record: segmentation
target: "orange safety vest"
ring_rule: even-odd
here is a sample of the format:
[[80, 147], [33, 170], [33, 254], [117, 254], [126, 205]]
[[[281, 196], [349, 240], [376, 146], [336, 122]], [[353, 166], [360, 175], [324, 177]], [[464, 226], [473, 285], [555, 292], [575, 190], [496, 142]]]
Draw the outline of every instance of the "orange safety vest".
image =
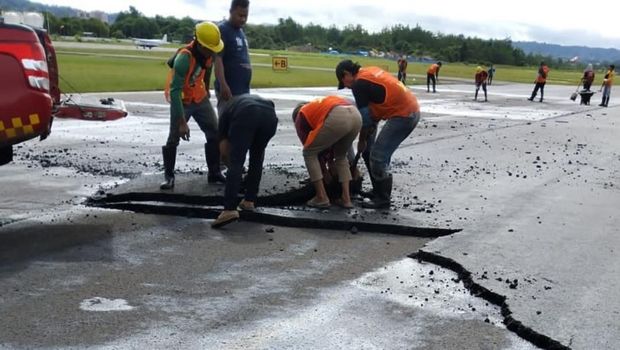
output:
[[481, 71], [476, 73], [475, 76], [475, 83], [479, 84], [482, 83], [486, 82], [487, 78], [488, 80], [488, 75], [487, 71], [483, 70]]
[[299, 112], [305, 118], [312, 130], [308, 135], [304, 144], [304, 147], [309, 146], [317, 136], [324, 124], [325, 120], [334, 107], [339, 106], [346, 106], [351, 104], [348, 100], [342, 97], [333, 95], [316, 99], [304, 105]]
[[546, 81], [548, 74], [549, 70], [548, 66], [544, 65], [543, 67], [542, 65], [543, 74], [540, 74], [540, 71], [539, 73], [536, 80], [537, 83], [546, 83]]
[[[192, 81], [197, 62], [190, 50], [192, 44], [191, 43], [187, 46], [180, 49], [177, 53], [177, 55], [182, 53], [190, 55], [190, 65], [187, 73], [185, 77], [182, 92], [182, 100], [184, 105], [187, 105], [191, 103], [200, 103], [208, 94], [204, 82], [204, 78], [206, 71], [205, 69], [201, 69], [199, 75]], [[175, 73], [173, 67], [168, 74], [164, 92], [166, 101], [170, 102], [170, 85]], [[212, 65], [212, 57], [209, 57], [206, 62], [206, 66], [209, 67]]]
[[435, 75], [437, 72], [440, 66], [439, 65], [435, 63], [430, 66], [427, 71], [427, 74]]
[[386, 120], [395, 117], [409, 117], [412, 113], [420, 111], [419, 105], [417, 99], [413, 93], [394, 76], [377, 67], [362, 67], [359, 71], [355, 78], [366, 80], [384, 87], [385, 91], [385, 100], [380, 104], [369, 102], [369, 108], [372, 113], [373, 118], [377, 120]]

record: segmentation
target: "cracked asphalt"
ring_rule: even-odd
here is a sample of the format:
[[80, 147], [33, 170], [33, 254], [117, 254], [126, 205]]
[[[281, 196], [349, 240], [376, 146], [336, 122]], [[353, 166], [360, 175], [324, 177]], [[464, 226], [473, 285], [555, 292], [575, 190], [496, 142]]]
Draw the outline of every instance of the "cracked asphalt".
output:
[[[99, 192], [118, 191], [142, 181], [158, 183], [162, 170], [160, 151], [168, 130], [167, 107], [160, 92], [100, 94], [125, 100], [131, 115], [122, 120], [105, 123], [56, 119], [52, 135], [45, 142], [30, 141], [16, 147], [15, 162], [0, 168], [0, 348], [257, 348], [535, 349], [529, 336], [508, 331], [500, 306], [471, 294], [457, 273], [438, 265], [407, 257], [418, 250], [454, 261], [471, 274], [472, 282], [504, 297], [507, 310], [530, 332], [553, 340], [552, 346], [579, 349], [615, 349], [620, 335], [619, 267], [620, 147], [619, 107], [580, 106], [569, 100], [570, 88], [547, 86], [545, 103], [526, 101], [532, 85], [492, 84], [488, 103], [472, 102], [473, 85], [440, 85], [436, 95], [414, 87], [422, 108], [422, 122], [391, 159], [395, 186], [393, 211], [376, 219], [460, 232], [435, 239], [378, 233], [283, 227], [242, 221], [219, 231], [210, 229], [208, 219], [143, 214], [84, 206], [85, 199]], [[280, 123], [266, 154], [265, 168], [303, 174], [303, 157], [289, 114], [298, 101], [337, 92], [333, 88], [259, 89], [254, 92], [275, 100]], [[185, 188], [198, 193], [209, 190], [199, 181], [205, 174], [202, 134], [191, 121], [192, 138], [178, 148], [177, 171], [190, 180]], [[338, 212], [301, 212], [317, 219], [338, 216]], [[376, 214], [357, 208], [359, 216], [347, 216], [347, 221]]]

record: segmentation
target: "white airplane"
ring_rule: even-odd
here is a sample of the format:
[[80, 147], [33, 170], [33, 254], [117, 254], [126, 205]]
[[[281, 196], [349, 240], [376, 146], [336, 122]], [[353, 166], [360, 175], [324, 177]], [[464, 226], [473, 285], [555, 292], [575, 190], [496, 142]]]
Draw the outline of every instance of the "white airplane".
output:
[[133, 38], [134, 43], [138, 49], [140, 47], [147, 49], [146, 48], [152, 49], [153, 47], [157, 47], [163, 44], [167, 43], [167, 34], [166, 34], [161, 38], [163, 39], [149, 39], [137, 38]]

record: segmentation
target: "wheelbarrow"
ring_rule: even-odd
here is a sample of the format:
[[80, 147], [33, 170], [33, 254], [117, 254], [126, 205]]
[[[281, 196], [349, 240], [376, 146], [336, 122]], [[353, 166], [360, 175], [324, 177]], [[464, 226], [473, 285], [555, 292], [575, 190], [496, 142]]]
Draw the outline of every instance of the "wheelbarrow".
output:
[[590, 101], [592, 96], [595, 92], [588, 90], [584, 90], [586, 89], [579, 91], [580, 99], [580, 105], [590, 105]]

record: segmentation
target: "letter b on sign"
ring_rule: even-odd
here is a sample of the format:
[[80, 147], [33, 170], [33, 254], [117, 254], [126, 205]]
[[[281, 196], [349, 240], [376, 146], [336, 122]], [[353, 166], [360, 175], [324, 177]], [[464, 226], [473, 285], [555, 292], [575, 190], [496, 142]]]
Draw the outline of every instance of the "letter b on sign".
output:
[[275, 71], [287, 71], [288, 69], [288, 58], [283, 56], [273, 56], [272, 59], [272, 69]]

